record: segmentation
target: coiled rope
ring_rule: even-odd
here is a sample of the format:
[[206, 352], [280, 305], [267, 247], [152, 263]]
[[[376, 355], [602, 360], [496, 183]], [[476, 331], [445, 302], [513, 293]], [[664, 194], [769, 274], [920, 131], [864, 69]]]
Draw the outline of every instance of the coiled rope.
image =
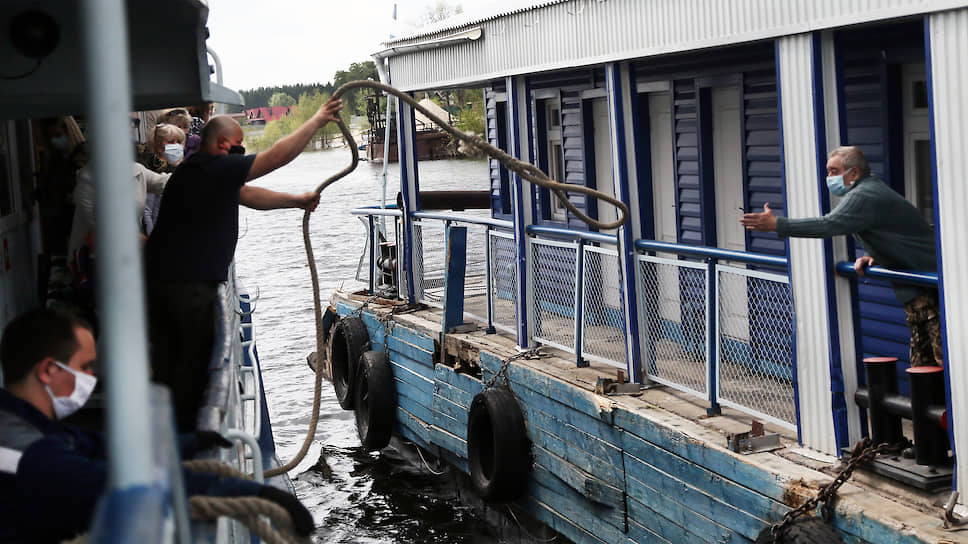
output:
[[[365, 80], [347, 82], [335, 91], [331, 98], [337, 99], [350, 89], [367, 88], [385, 92], [398, 98], [426, 116], [453, 137], [479, 149], [530, 183], [550, 190], [568, 210], [589, 226], [602, 230], [617, 228], [627, 221], [630, 211], [623, 202], [612, 196], [584, 186], [562, 183], [551, 179], [534, 165], [515, 158], [476, 135], [463, 133], [438, 117], [407, 94], [381, 82]], [[294, 458], [284, 465], [264, 472], [269, 477], [285, 473], [296, 467], [306, 455], [315, 437], [319, 414], [323, 374], [322, 354], [324, 349], [322, 324], [323, 310], [321, 302], [317, 267], [309, 232], [309, 220], [311, 213], [308, 209], [304, 214], [302, 222], [303, 240], [312, 282], [316, 332], [316, 348], [317, 358], [312, 411], [307, 434], [301, 447]], [[590, 217], [576, 207], [567, 197], [566, 191], [587, 195], [603, 201], [615, 207], [621, 214], [615, 221], [603, 222]], [[347, 175], [357, 167], [359, 160], [358, 146], [345, 123], [337, 117], [336, 123], [351, 150], [352, 160], [347, 167], [326, 179], [316, 187], [315, 192], [318, 196], [331, 184]]]
[[[309, 540], [299, 537], [294, 531], [291, 516], [287, 510], [275, 502], [259, 497], [248, 496], [244, 497], [228, 497], [196, 495], [188, 498], [191, 520], [214, 520], [220, 516], [232, 517], [244, 524], [263, 541], [272, 544], [285, 544]], [[183, 468], [197, 472], [207, 472], [222, 477], [251, 479], [251, 476], [221, 462], [212, 460], [190, 460], [182, 463]], [[264, 516], [273, 521], [271, 525], [260, 516]]]

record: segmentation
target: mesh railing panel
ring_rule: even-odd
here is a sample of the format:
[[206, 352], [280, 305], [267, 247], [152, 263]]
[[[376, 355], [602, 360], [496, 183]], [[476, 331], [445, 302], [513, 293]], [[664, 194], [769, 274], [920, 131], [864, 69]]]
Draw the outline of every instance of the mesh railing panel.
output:
[[595, 247], [585, 245], [583, 249], [583, 283], [582, 356], [594, 360], [622, 368], [626, 368], [626, 343], [624, 311], [618, 253], [613, 249]]
[[793, 319], [793, 301], [787, 277], [717, 264], [718, 304], [717, 334], [719, 367], [718, 394], [721, 403], [759, 416], [790, 428], [795, 428], [796, 420], [794, 388]]
[[557, 242], [532, 238], [530, 242], [531, 248], [530, 275], [532, 284], [531, 295], [531, 306], [534, 321], [533, 337], [536, 341], [574, 353], [575, 349], [575, 322], [576, 260], [578, 247], [576, 243]]
[[464, 311], [467, 316], [481, 322], [487, 323], [487, 288], [486, 284], [487, 250], [487, 229], [484, 225], [467, 224], [467, 241], [464, 291]]
[[517, 291], [515, 247], [514, 236], [509, 233], [491, 230], [489, 234], [490, 241], [489, 246], [490, 257], [491, 277], [489, 289], [493, 304], [493, 313], [492, 320], [494, 327], [514, 334], [516, 322], [516, 308], [515, 304]]
[[642, 334], [643, 365], [646, 375], [652, 380], [708, 399], [707, 376], [707, 320], [706, 291], [707, 273], [705, 264], [642, 255], [638, 256], [640, 310]]
[[445, 229], [443, 223], [433, 222], [415, 221], [413, 225], [415, 250], [414, 278], [418, 301], [435, 307], [442, 308], [445, 282]]

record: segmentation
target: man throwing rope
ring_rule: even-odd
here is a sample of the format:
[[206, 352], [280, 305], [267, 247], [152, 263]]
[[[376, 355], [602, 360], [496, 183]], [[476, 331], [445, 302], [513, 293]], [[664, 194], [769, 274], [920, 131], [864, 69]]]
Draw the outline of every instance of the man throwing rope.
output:
[[336, 119], [343, 103], [330, 99], [306, 123], [262, 153], [245, 156], [242, 128], [229, 116], [214, 116], [202, 130], [200, 149], [178, 166], [166, 186], [156, 226], [145, 247], [151, 350], [152, 379], [171, 388], [178, 429], [183, 432], [195, 429], [198, 412], [207, 383], [215, 330], [215, 308], [218, 284], [227, 280], [228, 267], [234, 256], [238, 234], [238, 204], [260, 210], [299, 208], [314, 211], [319, 201], [318, 193], [287, 194], [245, 184], [287, 164], [302, 152], [316, 131]]

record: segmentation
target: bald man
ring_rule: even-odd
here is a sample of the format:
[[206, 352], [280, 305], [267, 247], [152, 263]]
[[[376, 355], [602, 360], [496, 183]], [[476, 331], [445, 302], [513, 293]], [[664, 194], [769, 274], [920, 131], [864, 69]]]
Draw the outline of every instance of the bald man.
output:
[[342, 105], [340, 100], [329, 100], [306, 123], [262, 153], [245, 156], [242, 128], [229, 116], [215, 116], [203, 128], [199, 150], [183, 161], [172, 175], [165, 189], [157, 223], [145, 247], [153, 380], [171, 388], [179, 431], [186, 432], [195, 428], [197, 413], [206, 386], [215, 328], [215, 308], [218, 284], [227, 280], [228, 267], [233, 258], [238, 234], [238, 204], [260, 210], [291, 208], [315, 209], [319, 198], [314, 192], [287, 194], [245, 184], [283, 166], [299, 155], [319, 128], [336, 119]]

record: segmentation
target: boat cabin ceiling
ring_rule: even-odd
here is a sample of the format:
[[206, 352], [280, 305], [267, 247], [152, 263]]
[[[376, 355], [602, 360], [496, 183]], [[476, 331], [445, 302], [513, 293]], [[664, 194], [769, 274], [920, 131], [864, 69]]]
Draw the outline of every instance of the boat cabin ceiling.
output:
[[[0, 16], [0, 91], [0, 118], [11, 119], [75, 114], [86, 110], [87, 91], [92, 87], [86, 79], [86, 61], [80, 3], [72, 0], [61, 0], [39, 3], [33, 0], [6, 0]], [[211, 74], [206, 50], [208, 6], [200, 0], [172, 0], [163, 2], [136, 0], [128, 0], [126, 4], [132, 88], [132, 105], [135, 110], [154, 109], [204, 100], [223, 103], [242, 104], [241, 95], [209, 81]], [[196, 63], [184, 63], [185, 58], [198, 58]]]

